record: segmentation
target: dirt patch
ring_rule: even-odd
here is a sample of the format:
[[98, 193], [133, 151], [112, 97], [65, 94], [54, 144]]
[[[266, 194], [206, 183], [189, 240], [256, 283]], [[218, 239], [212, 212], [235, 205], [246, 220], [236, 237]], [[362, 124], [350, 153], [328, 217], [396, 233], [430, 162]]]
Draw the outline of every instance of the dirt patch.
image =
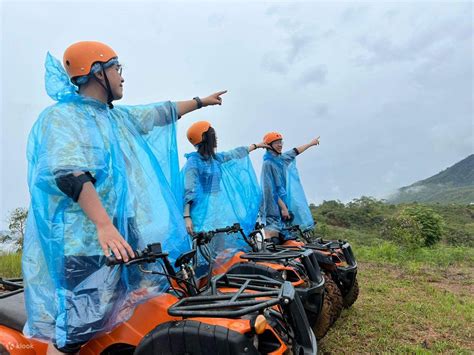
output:
[[425, 276], [425, 281], [426, 281], [432, 284], [436, 284], [436, 287], [441, 289], [452, 293], [459, 296], [470, 295], [474, 294], [474, 268], [459, 269], [452, 267], [446, 269], [441, 272], [437, 272], [431, 269], [424, 270]]
[[423, 268], [415, 272], [411, 272], [395, 265], [382, 265], [375, 263], [363, 263], [358, 265], [361, 273], [365, 271], [377, 271], [382, 273], [389, 277], [414, 281], [427, 282], [431, 284], [435, 284], [436, 287], [452, 293], [456, 295], [465, 295], [474, 294], [474, 268], [470, 268], [468, 267], [460, 269], [455, 267], [449, 267], [445, 269]]

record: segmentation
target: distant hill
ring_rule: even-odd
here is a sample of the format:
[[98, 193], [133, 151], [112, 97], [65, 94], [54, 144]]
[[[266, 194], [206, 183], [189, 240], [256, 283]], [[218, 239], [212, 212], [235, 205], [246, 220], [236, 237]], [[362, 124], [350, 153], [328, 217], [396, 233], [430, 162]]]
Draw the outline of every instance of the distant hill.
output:
[[429, 178], [416, 182], [412, 185], [400, 188], [397, 193], [388, 198], [389, 203], [423, 202], [426, 203], [460, 203], [465, 204], [474, 203], [474, 153], [452, 166]]

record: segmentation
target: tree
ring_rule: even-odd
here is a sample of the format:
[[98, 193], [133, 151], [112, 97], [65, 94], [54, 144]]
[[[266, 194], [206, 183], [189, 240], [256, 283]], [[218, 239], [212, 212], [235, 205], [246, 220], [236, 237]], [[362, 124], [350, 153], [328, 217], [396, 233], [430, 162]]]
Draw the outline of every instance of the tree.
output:
[[14, 240], [19, 249], [23, 248], [22, 247], [25, 233], [26, 222], [28, 211], [26, 208], [18, 207], [11, 212], [8, 218], [9, 238], [10, 240]]

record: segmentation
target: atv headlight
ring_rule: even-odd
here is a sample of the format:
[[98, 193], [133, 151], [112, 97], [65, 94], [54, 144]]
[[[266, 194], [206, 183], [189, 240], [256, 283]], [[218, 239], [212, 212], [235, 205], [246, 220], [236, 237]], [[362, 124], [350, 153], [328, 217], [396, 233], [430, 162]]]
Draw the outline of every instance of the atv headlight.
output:
[[287, 279], [287, 271], [285, 270], [284, 269], [281, 273], [281, 275], [282, 279], [286, 281]]

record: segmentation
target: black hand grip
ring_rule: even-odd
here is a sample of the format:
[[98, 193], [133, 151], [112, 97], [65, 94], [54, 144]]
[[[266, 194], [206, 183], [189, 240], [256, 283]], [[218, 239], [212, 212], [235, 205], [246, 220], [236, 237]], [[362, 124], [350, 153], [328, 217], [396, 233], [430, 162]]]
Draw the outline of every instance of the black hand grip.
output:
[[217, 234], [218, 233], [225, 233], [236, 232], [240, 231], [241, 228], [239, 223], [236, 223], [231, 226], [229, 226], [222, 228], [217, 229], [209, 233]]
[[106, 261], [105, 262], [106, 266], [112, 266], [122, 264], [124, 263], [123, 259], [118, 259], [113, 255], [106, 257]]

